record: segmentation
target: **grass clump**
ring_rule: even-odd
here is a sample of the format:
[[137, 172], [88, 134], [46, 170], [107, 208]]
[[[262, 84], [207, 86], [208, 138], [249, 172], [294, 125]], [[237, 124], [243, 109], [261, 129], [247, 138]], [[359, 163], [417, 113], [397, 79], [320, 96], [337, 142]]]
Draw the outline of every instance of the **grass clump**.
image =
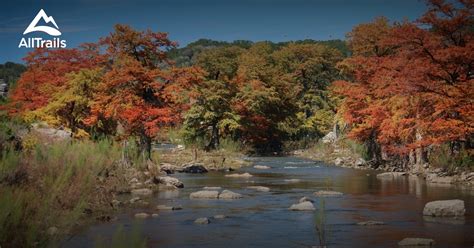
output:
[[16, 247], [47, 246], [76, 226], [83, 216], [104, 211], [110, 201], [110, 195], [106, 187], [101, 187], [106, 180], [100, 180], [105, 171], [110, 171], [120, 159], [121, 151], [119, 146], [108, 140], [102, 140], [98, 142], [87, 141], [69, 142], [60, 142], [49, 145], [37, 144], [33, 149], [20, 151], [10, 150], [4, 151], [0, 159], [0, 244], [4, 247]]

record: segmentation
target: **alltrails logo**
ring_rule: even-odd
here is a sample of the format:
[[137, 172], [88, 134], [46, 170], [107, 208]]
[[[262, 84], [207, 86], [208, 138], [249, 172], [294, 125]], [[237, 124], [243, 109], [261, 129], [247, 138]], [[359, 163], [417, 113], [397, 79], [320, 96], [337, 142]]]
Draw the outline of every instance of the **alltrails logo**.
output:
[[[23, 35], [33, 32], [43, 32], [48, 34], [52, 36], [60, 36], [61, 33], [57, 24], [52, 16], [48, 16], [42, 8], [24, 32]], [[24, 47], [25, 48], [66, 48], [66, 40], [62, 40], [58, 37], [59, 38], [53, 38], [52, 40], [44, 39], [40, 37], [31, 37], [27, 38], [22, 38], [18, 46], [20, 48]], [[47, 24], [51, 23], [55, 27], [49, 26], [38, 26], [38, 23], [41, 19]]]

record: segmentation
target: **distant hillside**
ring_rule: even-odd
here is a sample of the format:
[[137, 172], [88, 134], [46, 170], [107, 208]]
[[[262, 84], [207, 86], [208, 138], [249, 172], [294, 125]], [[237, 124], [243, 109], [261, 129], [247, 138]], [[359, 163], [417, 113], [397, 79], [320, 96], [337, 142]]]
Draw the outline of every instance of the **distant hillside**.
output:
[[[244, 48], [249, 48], [255, 42], [246, 40], [236, 40], [232, 42], [209, 40], [211, 39], [200, 39], [196, 41], [191, 43], [184, 47], [180, 48], [173, 49], [168, 53], [171, 59], [175, 61], [177, 66], [183, 67], [185, 66], [189, 66], [194, 64], [194, 60], [198, 54], [204, 50], [216, 47], [229, 46], [238, 46]], [[306, 44], [323, 44], [334, 48], [339, 50], [343, 55], [349, 56], [349, 50], [345, 42], [345, 41], [337, 39], [338, 40], [315, 41], [317, 40], [305, 39], [307, 40], [302, 40], [282, 42], [274, 43], [276, 42], [270, 42], [275, 49], [279, 49], [281, 46], [285, 46], [289, 43]]]

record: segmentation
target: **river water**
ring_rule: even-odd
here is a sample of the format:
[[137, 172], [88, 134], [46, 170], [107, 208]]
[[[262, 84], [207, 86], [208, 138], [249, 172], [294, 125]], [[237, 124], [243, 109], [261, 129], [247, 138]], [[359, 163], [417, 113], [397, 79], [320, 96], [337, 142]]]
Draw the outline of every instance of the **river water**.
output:
[[[258, 157], [252, 159], [255, 164], [271, 166], [271, 169], [261, 170], [250, 167], [240, 169], [238, 173], [249, 172], [254, 176], [247, 179], [224, 177], [225, 172], [212, 172], [200, 175], [192, 174], [175, 174], [185, 185], [184, 189], [158, 192], [149, 199], [150, 207], [127, 209], [117, 214], [118, 220], [110, 223], [99, 223], [85, 228], [77, 234], [61, 244], [65, 247], [94, 247], [100, 242], [111, 245], [119, 227], [128, 235], [132, 233], [140, 239], [146, 239], [148, 247], [310, 247], [320, 245], [316, 227], [317, 219], [324, 217], [326, 225], [318, 224], [325, 231], [326, 245], [330, 247], [397, 247], [397, 243], [405, 237], [433, 238], [437, 247], [474, 247], [474, 188], [468, 188], [438, 185], [426, 185], [423, 180], [411, 177], [383, 180], [375, 178], [378, 172], [327, 166], [323, 163], [295, 157]], [[422, 211], [424, 206], [429, 200], [460, 199], [465, 200], [466, 212], [465, 220], [445, 223], [431, 222], [422, 218]], [[327, 189], [343, 192], [345, 196], [334, 198], [324, 198], [324, 211], [319, 210], [312, 212], [289, 211], [288, 207], [304, 196], [314, 199], [316, 208], [321, 209], [322, 203], [320, 199], [311, 195], [314, 191]], [[200, 190], [206, 186], [218, 186], [244, 195], [244, 198], [235, 200], [205, 200], [189, 199], [189, 193]], [[182, 206], [183, 210], [171, 211], [159, 211], [159, 217], [138, 220], [133, 217], [136, 212], [158, 212], [152, 208], [159, 204]], [[383, 221], [386, 225], [370, 226], [360, 226], [355, 223], [368, 220]], [[253, 185], [270, 187], [270, 192], [260, 192], [245, 188]], [[200, 217], [209, 217], [211, 223], [207, 225], [194, 224], [194, 220]], [[212, 219], [217, 214], [227, 215], [226, 219]]]

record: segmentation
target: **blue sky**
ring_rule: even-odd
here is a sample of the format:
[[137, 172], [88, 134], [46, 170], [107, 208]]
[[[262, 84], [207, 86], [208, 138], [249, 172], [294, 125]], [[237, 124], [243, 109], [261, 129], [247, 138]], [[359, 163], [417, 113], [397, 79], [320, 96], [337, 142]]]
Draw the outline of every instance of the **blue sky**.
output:
[[169, 33], [172, 40], [178, 41], [181, 46], [201, 38], [230, 41], [240, 39], [257, 41], [261, 40], [282, 41], [304, 39], [322, 40], [343, 38], [355, 24], [371, 21], [374, 17], [383, 15], [391, 20], [416, 19], [425, 11], [425, 3], [420, 0], [259, 0], [139, 0], [132, 1], [120, 0], [109, 0], [59, 0], [47, 1], [35, 0], [29, 1], [23, 0], [7, 1], [0, 3], [0, 64], [9, 61], [20, 62], [29, 50], [18, 46], [23, 32], [41, 8], [50, 16], [53, 16], [62, 34], [61, 39], [67, 40], [68, 49], [84, 42], [94, 42], [110, 33], [116, 23], [128, 24], [137, 29], [150, 29]]

